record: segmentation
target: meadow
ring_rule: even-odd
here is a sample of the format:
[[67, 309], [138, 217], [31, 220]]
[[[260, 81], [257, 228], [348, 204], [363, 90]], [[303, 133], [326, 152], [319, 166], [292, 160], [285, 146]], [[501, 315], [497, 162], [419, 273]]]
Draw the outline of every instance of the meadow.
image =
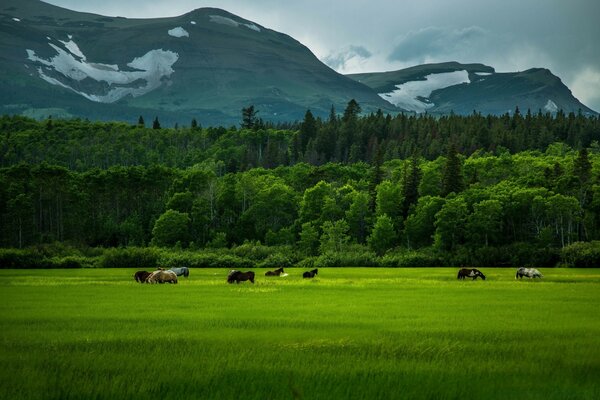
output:
[[316, 280], [302, 280], [301, 269], [286, 269], [287, 277], [264, 277], [264, 270], [257, 270], [257, 283], [226, 284], [226, 269], [195, 269], [177, 285], [141, 285], [132, 280], [133, 269], [30, 270], [0, 270], [0, 398], [5, 399], [459, 399], [600, 399], [600, 269], [543, 269], [543, 281], [514, 281], [514, 269], [484, 269], [487, 281], [456, 281], [457, 268], [403, 269], [361, 268], [321, 268]]

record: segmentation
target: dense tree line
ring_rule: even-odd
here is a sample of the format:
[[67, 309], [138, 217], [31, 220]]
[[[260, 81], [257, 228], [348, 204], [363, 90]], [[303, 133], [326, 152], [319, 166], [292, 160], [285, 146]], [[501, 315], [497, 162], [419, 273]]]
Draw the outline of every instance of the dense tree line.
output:
[[573, 264], [592, 264], [600, 238], [600, 118], [573, 114], [513, 113], [502, 116], [385, 116], [380, 112], [362, 116], [360, 106], [352, 100], [340, 116], [332, 109], [328, 120], [316, 119], [309, 110], [301, 123], [276, 126], [264, 124], [253, 107], [244, 108], [241, 127], [202, 128], [196, 119], [187, 127], [163, 128], [156, 116], [148, 129], [142, 116], [134, 125], [73, 120], [34, 120], [17, 116], [0, 118], [0, 247], [23, 248], [59, 242], [87, 248], [161, 247], [191, 251], [265, 245], [284, 249], [280, 255], [294, 254], [297, 260], [318, 258], [320, 265], [374, 265], [371, 257], [380, 257], [382, 265], [406, 265], [406, 255], [411, 255], [409, 265], [427, 265], [451, 259], [453, 263], [503, 265], [533, 261], [553, 265], [562, 250]]
[[576, 242], [600, 239], [600, 154], [595, 149], [575, 151], [563, 143], [554, 143], [543, 152], [531, 151], [512, 155], [506, 151], [499, 155], [477, 152], [466, 158], [450, 147], [446, 155], [431, 161], [415, 157], [405, 160], [396, 159], [372, 166], [365, 163], [312, 165], [304, 163], [271, 169], [257, 168], [244, 172], [226, 173], [219, 163], [210, 161], [184, 169], [168, 167], [119, 166], [78, 172], [43, 163], [34, 165], [22, 164], [0, 169], [0, 246], [17, 248], [57, 241], [92, 247], [154, 246], [197, 249], [240, 245], [248, 241], [275, 246], [288, 246], [305, 257], [344, 253], [351, 249], [382, 255], [396, 251], [435, 251], [441, 254], [467, 254], [501, 264], [506, 257], [506, 246], [526, 245], [528, 249], [560, 249]]
[[240, 127], [216, 127], [202, 128], [197, 120], [192, 120], [189, 127], [164, 128], [156, 117], [150, 127], [145, 127], [144, 119], [140, 117], [136, 124], [91, 122], [82, 120], [53, 120], [39, 121], [17, 116], [0, 118], [0, 167], [6, 167], [23, 162], [33, 164], [45, 162], [78, 171], [115, 166], [148, 166], [160, 164], [170, 167], [185, 168], [210, 160], [217, 162], [224, 173], [234, 173], [258, 167], [272, 168], [304, 162], [313, 165], [365, 162], [373, 164], [379, 156], [382, 161], [410, 158], [414, 153], [427, 160], [433, 160], [442, 155], [447, 155], [451, 145], [456, 152], [467, 156], [482, 151], [498, 154], [508, 150], [512, 154], [528, 150], [545, 150], [551, 143], [562, 142], [574, 148], [597, 147], [600, 139], [600, 117], [577, 114], [522, 113], [518, 111], [500, 116], [484, 116], [477, 114], [466, 116], [397, 115], [393, 117], [379, 112], [360, 116], [360, 106], [352, 100], [340, 116], [333, 108], [327, 120], [316, 118], [308, 110], [303, 121], [293, 124], [275, 126], [263, 123], [256, 115], [257, 111], [252, 107], [245, 108]]

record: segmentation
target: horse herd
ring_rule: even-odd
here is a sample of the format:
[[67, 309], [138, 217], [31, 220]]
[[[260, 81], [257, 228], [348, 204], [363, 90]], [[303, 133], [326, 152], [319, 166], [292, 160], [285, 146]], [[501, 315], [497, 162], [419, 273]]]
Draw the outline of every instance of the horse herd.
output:
[[[516, 271], [515, 279], [519, 278], [520, 280], [524, 277], [531, 278], [542, 278], [543, 276], [538, 270], [534, 268], [529, 268], [521, 267]], [[483, 280], [486, 279], [485, 275], [477, 269], [468, 269], [462, 268], [458, 273], [457, 279], [463, 280], [469, 277], [475, 280], [479, 277]]]
[[[139, 271], [134, 274], [134, 279], [140, 283], [171, 283], [178, 284], [178, 276], [189, 277], [189, 270], [186, 266], [181, 268], [174, 268], [167, 270], [160, 268], [153, 272], [143, 271]], [[238, 283], [248, 281], [254, 284], [256, 274], [252, 271], [243, 272], [238, 270], [232, 270], [228, 273], [227, 280], [228, 283]], [[476, 280], [479, 276], [482, 280], [486, 280], [485, 275], [477, 269], [468, 269], [464, 268], [459, 270], [457, 279], [462, 280], [469, 278]], [[516, 272], [515, 279], [524, 277], [531, 278], [542, 278], [543, 276], [537, 269], [520, 267]], [[264, 276], [276, 276], [283, 277], [288, 276], [283, 267], [275, 270], [266, 272]], [[302, 273], [302, 278], [314, 278], [318, 273], [318, 269], [313, 270]]]
[[[181, 268], [174, 268], [167, 270], [163, 268], [159, 268], [155, 271], [151, 272], [145, 271], [137, 271], [134, 275], [135, 281], [141, 283], [148, 283], [152, 284], [157, 283], [178, 283], [177, 277], [180, 276], [189, 277], [189, 270], [186, 266]], [[252, 271], [242, 272], [238, 270], [232, 270], [228, 273], [227, 280], [228, 283], [249, 281], [254, 284], [255, 273]], [[284, 267], [275, 270], [266, 272], [264, 276], [275, 276], [284, 277], [289, 275], [284, 272]], [[314, 278], [318, 273], [318, 269], [314, 269], [303, 273], [303, 278]]]

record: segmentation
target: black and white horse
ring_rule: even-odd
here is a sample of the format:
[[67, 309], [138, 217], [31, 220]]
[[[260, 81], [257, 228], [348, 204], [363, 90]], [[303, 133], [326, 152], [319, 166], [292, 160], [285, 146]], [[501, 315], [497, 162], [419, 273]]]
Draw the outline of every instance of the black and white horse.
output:
[[255, 273], [251, 271], [243, 272], [236, 270], [231, 270], [228, 275], [227, 280], [228, 283], [232, 283], [234, 282], [238, 283], [241, 281], [245, 281], [250, 280], [254, 285], [254, 281]]
[[515, 277], [515, 279], [519, 278], [520, 279], [525, 276], [525, 277], [530, 278], [540, 278], [540, 280], [543, 276], [537, 269], [533, 268], [528, 268], [522, 267], [517, 270]]
[[178, 276], [190, 277], [189, 276], [189, 269], [186, 267], [181, 267], [179, 268], [172, 268], [169, 270], [173, 272]]
[[486, 279], [485, 275], [480, 271], [476, 269], [468, 269], [462, 268], [464, 269], [459, 270], [458, 274], [457, 279], [462, 280], [463, 280], [467, 277], [472, 277], [474, 281], [478, 278], [476, 277], [481, 277], [482, 281]]
[[315, 270], [304, 272], [303, 274], [303, 278], [314, 278], [318, 273], [318, 269], [313, 269]]

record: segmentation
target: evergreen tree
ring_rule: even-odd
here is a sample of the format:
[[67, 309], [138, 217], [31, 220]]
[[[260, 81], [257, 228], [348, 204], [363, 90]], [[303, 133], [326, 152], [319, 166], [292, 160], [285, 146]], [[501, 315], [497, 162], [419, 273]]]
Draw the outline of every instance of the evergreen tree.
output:
[[589, 159], [588, 152], [586, 148], [582, 148], [579, 152], [577, 157], [574, 162], [574, 173], [579, 180], [581, 186], [585, 186], [589, 182], [591, 175], [592, 165]]
[[441, 191], [441, 195], [445, 198], [449, 193], [454, 193], [458, 194], [464, 190], [464, 185], [461, 162], [454, 144], [450, 144], [446, 157], [446, 162], [442, 172]]
[[317, 126], [316, 121], [313, 115], [310, 110], [307, 110], [303, 121], [301, 125], [299, 134], [300, 146], [299, 150], [303, 153], [305, 152], [309, 141], [317, 136]]
[[411, 157], [410, 172], [405, 177], [402, 187], [403, 196], [402, 209], [402, 216], [406, 219], [409, 213], [411, 206], [417, 203], [419, 196], [419, 187], [422, 175], [422, 172], [419, 166], [419, 162], [416, 156]]
[[377, 196], [377, 186], [382, 182], [383, 178], [382, 159], [383, 161], [383, 153], [380, 149], [375, 157], [373, 165], [368, 189], [369, 193], [369, 209], [373, 212], [375, 212]]
[[145, 127], [145, 122], [143, 118], [144, 117], [140, 115], [138, 119], [138, 127], [142, 127], [141, 128]]
[[191, 128], [193, 129], [197, 129], [198, 127], [198, 123], [196, 119], [197, 118], [193, 118], [191, 122]]
[[155, 118], [153, 122], [153, 129], [161, 129], [161, 127], [160, 123], [158, 119], [158, 117], [155, 117]]
[[242, 118], [241, 129], [253, 129], [257, 126], [258, 120], [257, 115], [259, 111], [255, 109], [254, 105], [249, 105], [251, 106], [242, 109]]

